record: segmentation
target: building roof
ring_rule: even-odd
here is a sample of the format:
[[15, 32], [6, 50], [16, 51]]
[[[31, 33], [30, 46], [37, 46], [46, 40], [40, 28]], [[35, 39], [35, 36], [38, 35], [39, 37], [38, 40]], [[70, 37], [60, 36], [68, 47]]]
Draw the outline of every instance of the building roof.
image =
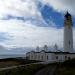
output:
[[61, 52], [63, 51], [58, 52], [48, 51], [43, 50], [38, 52], [34, 51], [28, 52], [27, 54], [32, 52], [33, 53], [42, 53], [40, 52], [49, 53], [60, 54], [75, 54], [75, 53], [65, 52]]
[[[49, 53], [60, 54], [75, 54], [75, 53], [65, 52], [59, 52], [47, 51], [41, 50], [43, 51], [38, 52], [32, 51], [31, 52], [36, 53], [42, 53], [40, 52]], [[30, 53], [30, 52], [29, 52], [29, 53]]]

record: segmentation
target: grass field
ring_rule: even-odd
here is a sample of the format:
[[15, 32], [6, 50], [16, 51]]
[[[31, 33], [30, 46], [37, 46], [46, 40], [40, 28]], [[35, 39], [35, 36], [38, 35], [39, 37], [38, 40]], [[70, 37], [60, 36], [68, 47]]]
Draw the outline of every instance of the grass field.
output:
[[56, 69], [55, 75], [75, 75], [75, 59], [73, 59], [71, 60], [66, 61], [63, 63], [58, 63], [58, 65]]
[[[1, 59], [0, 62], [0, 68], [5, 68], [15, 66], [19, 66], [19, 67], [14, 68], [1, 71], [0, 70], [0, 75], [32, 75], [38, 70], [44, 67], [45, 67], [45, 65], [39, 64], [31, 64], [29, 63], [34, 63], [39, 61], [35, 61], [31, 60], [32, 61], [23, 59], [12, 58], [8, 58], [10, 59]], [[21, 67], [21, 66], [18, 65], [26, 65]], [[27, 65], [28, 64], [30, 65]]]
[[75, 59], [69, 60], [62, 63], [48, 64], [49, 65], [39, 64], [31, 64], [27, 65], [24, 64], [39, 62], [37, 61], [33, 61], [18, 59], [6, 59], [4, 60], [0, 60], [0, 68], [3, 67], [13, 66], [24, 65], [26, 66], [24, 66], [11, 69], [7, 70], [0, 71], [0, 75], [33, 75], [39, 70], [45, 67], [47, 67], [51, 65], [52, 66], [53, 65], [57, 65], [55, 72], [55, 75], [75, 75]]
[[40, 69], [44, 67], [45, 67], [45, 65], [39, 64], [30, 64], [32, 65], [27, 65], [22, 67], [18, 67], [13, 69], [0, 71], [0, 75], [34, 75], [35, 73], [36, 72]]
[[10, 58], [6, 59], [0, 59], [0, 68], [2, 68], [14, 66], [23, 65], [33, 63], [37, 62], [39, 61], [28, 60], [22, 59], [18, 58], [20, 59], [16, 58]]

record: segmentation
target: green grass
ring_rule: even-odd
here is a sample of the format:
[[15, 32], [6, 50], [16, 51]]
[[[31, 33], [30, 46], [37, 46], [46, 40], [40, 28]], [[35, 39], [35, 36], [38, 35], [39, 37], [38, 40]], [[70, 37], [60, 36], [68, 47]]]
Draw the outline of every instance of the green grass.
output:
[[8, 70], [0, 71], [0, 75], [33, 75], [38, 71], [43, 68], [56, 65], [56, 63], [52, 63], [54, 64], [30, 64], [22, 67], [18, 67], [13, 69]]
[[[35, 72], [43, 67], [45, 67], [45, 65], [39, 64], [33, 64], [30, 63], [35, 63], [40, 61], [30, 60], [20, 59], [14, 58], [10, 58], [8, 59], [1, 59], [0, 62], [0, 68], [4, 68], [9, 67], [21, 65], [25, 65], [24, 67], [19, 67], [8, 70], [0, 71], [0, 75], [33, 75]], [[27, 64], [31, 64], [31, 65], [26, 65]]]
[[71, 59], [73, 60], [69, 60], [62, 63], [58, 63], [55, 73], [55, 75], [75, 75], [75, 59]]
[[28, 60], [16, 58], [11, 58], [7, 59], [0, 59], [0, 68], [2, 68], [14, 66], [23, 65], [33, 63], [40, 62], [38, 61], [32, 60]]
[[44, 67], [45, 67], [45, 65], [39, 64], [30, 64], [32, 65], [23, 66], [25, 67], [20, 67], [8, 70], [0, 71], [0, 75], [33, 75], [40, 69]]

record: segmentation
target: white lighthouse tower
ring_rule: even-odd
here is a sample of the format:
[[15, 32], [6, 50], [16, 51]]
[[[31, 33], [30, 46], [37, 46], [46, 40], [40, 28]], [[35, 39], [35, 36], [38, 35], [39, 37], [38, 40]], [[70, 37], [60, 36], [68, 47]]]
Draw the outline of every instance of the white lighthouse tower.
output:
[[73, 51], [73, 32], [72, 28], [73, 26], [72, 22], [72, 18], [70, 14], [67, 12], [65, 16], [64, 25], [64, 52], [68, 52], [72, 53]]

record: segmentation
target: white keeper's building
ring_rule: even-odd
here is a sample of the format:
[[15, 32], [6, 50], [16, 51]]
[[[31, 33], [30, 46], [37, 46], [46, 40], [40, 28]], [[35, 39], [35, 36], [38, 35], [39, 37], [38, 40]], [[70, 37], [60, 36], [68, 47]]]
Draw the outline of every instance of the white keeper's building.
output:
[[46, 61], [56, 61], [57, 62], [62, 61], [69, 60], [73, 58], [75, 58], [75, 54], [73, 50], [73, 32], [72, 27], [73, 29], [72, 19], [71, 15], [67, 12], [66, 16], [65, 14], [64, 27], [64, 46], [63, 44], [64, 48], [64, 51], [53, 51], [55, 52], [51, 51], [44, 50], [38, 51], [33, 51], [26, 53], [26, 57], [30, 60], [35, 60], [44, 61], [48, 62]]

